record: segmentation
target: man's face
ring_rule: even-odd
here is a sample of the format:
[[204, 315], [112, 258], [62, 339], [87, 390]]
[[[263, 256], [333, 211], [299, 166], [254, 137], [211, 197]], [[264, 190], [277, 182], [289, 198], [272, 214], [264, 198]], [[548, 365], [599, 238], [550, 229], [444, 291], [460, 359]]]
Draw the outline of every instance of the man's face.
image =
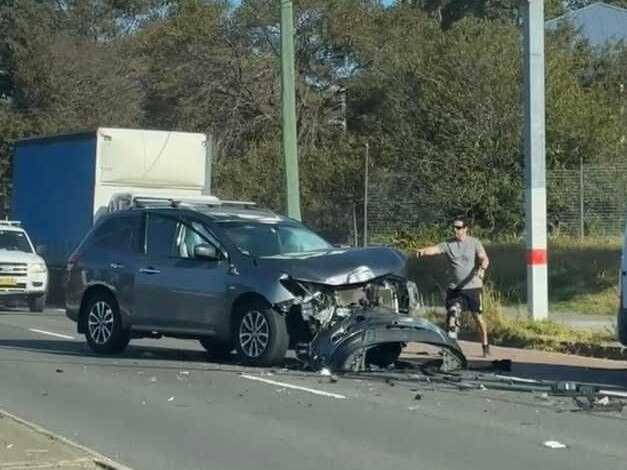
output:
[[455, 233], [455, 237], [457, 240], [461, 240], [466, 237], [467, 231], [467, 227], [462, 224], [463, 223], [456, 222], [453, 226]]

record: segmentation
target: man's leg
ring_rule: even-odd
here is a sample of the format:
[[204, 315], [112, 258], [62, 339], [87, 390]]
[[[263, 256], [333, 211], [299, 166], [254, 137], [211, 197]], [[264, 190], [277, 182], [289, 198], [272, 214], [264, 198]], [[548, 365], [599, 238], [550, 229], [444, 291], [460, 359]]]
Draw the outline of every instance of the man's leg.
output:
[[462, 310], [462, 300], [459, 295], [459, 293], [449, 289], [446, 296], [445, 304], [447, 312], [446, 325], [446, 329], [447, 333], [450, 338], [457, 339], [459, 328], [459, 321]]
[[477, 326], [477, 330], [482, 347], [484, 357], [487, 357], [490, 353], [488, 340], [487, 327], [483, 316], [482, 293], [482, 289], [473, 289], [467, 293], [468, 306], [473, 316], [473, 318]]
[[487, 328], [484, 320], [481, 313], [473, 312], [473, 317], [477, 326], [478, 331], [480, 339], [482, 345], [488, 345], [488, 341]]

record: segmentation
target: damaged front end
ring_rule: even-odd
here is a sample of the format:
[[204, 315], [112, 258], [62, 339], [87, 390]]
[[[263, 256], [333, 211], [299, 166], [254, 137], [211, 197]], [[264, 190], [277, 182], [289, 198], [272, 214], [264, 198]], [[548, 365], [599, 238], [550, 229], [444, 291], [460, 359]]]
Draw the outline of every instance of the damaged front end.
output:
[[368, 268], [364, 267], [342, 277], [325, 279], [325, 282], [307, 282], [285, 275], [279, 281], [295, 297], [274, 306], [285, 314], [292, 346], [300, 360], [312, 367], [320, 368], [325, 367], [335, 371], [357, 371], [373, 365], [384, 368], [395, 363], [407, 343], [418, 342], [440, 347], [444, 350], [445, 366], [449, 369], [466, 368], [466, 359], [458, 344], [437, 326], [422, 318], [412, 316], [419, 308], [419, 293], [416, 284], [394, 273], [374, 278]]

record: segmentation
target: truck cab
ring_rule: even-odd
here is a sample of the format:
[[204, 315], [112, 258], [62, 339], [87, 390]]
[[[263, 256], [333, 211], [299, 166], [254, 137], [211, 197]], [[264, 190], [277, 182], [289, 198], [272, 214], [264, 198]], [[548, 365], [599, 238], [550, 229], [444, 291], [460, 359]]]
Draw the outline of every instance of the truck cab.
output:
[[45, 302], [48, 283], [48, 270], [45, 262], [35, 249], [27, 233], [18, 221], [0, 221], [0, 302], [7, 300], [26, 300], [31, 312], [42, 312], [45, 307]]

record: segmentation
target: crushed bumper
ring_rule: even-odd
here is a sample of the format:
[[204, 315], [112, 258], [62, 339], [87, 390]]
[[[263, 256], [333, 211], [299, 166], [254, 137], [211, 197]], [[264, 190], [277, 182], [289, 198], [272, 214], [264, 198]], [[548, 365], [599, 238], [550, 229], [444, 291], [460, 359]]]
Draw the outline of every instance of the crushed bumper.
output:
[[442, 329], [425, 319], [399, 315], [386, 309], [365, 309], [353, 314], [334, 327], [322, 333], [314, 339], [310, 345], [310, 355], [311, 363], [319, 367], [325, 367], [334, 371], [357, 371], [363, 369], [365, 354], [369, 349], [386, 344], [391, 344], [418, 342], [437, 346], [443, 348], [448, 369], [467, 369], [467, 360], [458, 343], [449, 337]]

